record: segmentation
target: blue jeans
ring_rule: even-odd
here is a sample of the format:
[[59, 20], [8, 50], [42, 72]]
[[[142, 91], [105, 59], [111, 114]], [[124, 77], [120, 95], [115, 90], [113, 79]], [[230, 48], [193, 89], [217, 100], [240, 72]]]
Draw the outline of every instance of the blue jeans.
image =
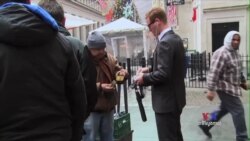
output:
[[97, 136], [99, 135], [100, 139], [98, 140], [103, 141], [113, 141], [113, 128], [114, 120], [113, 116], [114, 112], [113, 110], [110, 112], [102, 112], [104, 113], [94, 112], [90, 113], [89, 117], [87, 119], [84, 124], [84, 128], [86, 133], [83, 137], [83, 140], [86, 141], [96, 141]]
[[232, 116], [233, 121], [236, 131], [236, 141], [247, 141], [248, 138], [246, 125], [245, 121], [245, 117], [244, 110], [242, 103], [239, 97], [235, 97], [225, 93], [226, 92], [218, 91], [217, 92], [219, 97], [221, 101], [220, 109], [219, 110], [212, 113], [212, 114], [216, 114], [216, 119], [212, 121], [218, 121], [227, 114], [230, 113]]

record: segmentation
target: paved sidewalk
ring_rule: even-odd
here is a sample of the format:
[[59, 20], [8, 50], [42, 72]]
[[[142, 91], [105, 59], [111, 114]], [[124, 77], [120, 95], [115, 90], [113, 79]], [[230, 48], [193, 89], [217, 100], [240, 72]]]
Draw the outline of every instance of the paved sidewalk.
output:
[[[220, 125], [216, 125], [211, 131], [213, 138], [208, 140], [205, 135], [201, 131], [198, 127], [198, 122], [202, 117], [202, 113], [210, 112], [215, 110], [219, 106], [219, 101], [217, 97], [213, 102], [209, 102], [205, 97], [204, 93], [205, 89], [187, 89], [187, 105], [184, 109], [181, 118], [182, 129], [184, 141], [235, 141], [235, 132], [231, 116], [227, 115], [223, 118]], [[146, 97], [142, 100], [145, 107], [145, 111], [147, 116], [147, 121], [145, 122], [142, 121], [140, 115], [139, 108], [138, 108], [134, 92], [130, 90], [128, 92], [128, 109], [131, 116], [131, 127], [133, 131], [134, 129], [133, 136], [133, 141], [158, 141], [157, 132], [155, 123], [155, 119], [151, 104], [151, 94], [149, 88], [146, 93]], [[247, 124], [249, 130], [249, 104], [248, 100], [249, 92], [244, 92], [242, 100], [244, 104]], [[121, 111], [123, 111], [124, 107], [121, 107]]]

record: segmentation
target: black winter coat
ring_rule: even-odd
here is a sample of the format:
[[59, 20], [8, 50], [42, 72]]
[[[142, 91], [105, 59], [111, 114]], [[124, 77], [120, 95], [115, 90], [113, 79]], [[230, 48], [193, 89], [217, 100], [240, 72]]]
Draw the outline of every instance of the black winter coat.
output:
[[83, 87], [84, 83], [82, 79], [77, 61], [72, 49], [65, 38], [52, 28], [39, 17], [20, 5], [14, 5], [7, 8], [0, 9], [0, 141], [80, 141], [82, 134], [82, 128], [84, 117], [84, 113], [86, 110], [86, 99]]
[[91, 112], [93, 111], [97, 102], [98, 94], [99, 96], [98, 91], [96, 85], [97, 72], [93, 58], [91, 55], [89, 50], [88, 50], [87, 46], [84, 46], [82, 42], [78, 39], [74, 37], [70, 36], [70, 34], [66, 29], [65, 27], [61, 26], [59, 26], [59, 32], [65, 35], [68, 40], [73, 48], [78, 61], [85, 84], [85, 88], [87, 99], [87, 110], [86, 119], [90, 113]]

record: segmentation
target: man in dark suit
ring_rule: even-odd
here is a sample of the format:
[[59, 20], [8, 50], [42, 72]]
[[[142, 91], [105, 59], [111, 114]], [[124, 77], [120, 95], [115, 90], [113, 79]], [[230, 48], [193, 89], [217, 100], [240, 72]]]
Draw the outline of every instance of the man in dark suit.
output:
[[153, 109], [155, 112], [156, 123], [158, 132], [159, 141], [183, 141], [181, 130], [180, 117], [182, 110], [186, 103], [185, 93], [184, 74], [184, 49], [182, 39], [176, 34], [170, 28], [167, 23], [166, 15], [164, 10], [160, 8], [154, 8], [146, 14], [146, 21], [148, 25], [149, 30], [152, 32], [159, 42], [158, 42], [154, 52], [153, 59], [153, 68], [140, 68], [137, 72], [137, 76], [135, 82], [139, 85], [152, 85], [152, 101]]

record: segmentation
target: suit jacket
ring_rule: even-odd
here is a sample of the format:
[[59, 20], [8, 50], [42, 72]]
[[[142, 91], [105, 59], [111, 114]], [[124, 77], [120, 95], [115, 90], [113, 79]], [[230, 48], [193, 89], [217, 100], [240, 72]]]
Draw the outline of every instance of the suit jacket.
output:
[[175, 111], [181, 112], [186, 103], [186, 96], [184, 80], [184, 49], [182, 39], [176, 34], [171, 30], [167, 32], [162, 38], [157, 45], [154, 54], [153, 65], [152, 72], [144, 74], [143, 78], [145, 85], [152, 85], [152, 102], [153, 108], [156, 113], [165, 113]]

